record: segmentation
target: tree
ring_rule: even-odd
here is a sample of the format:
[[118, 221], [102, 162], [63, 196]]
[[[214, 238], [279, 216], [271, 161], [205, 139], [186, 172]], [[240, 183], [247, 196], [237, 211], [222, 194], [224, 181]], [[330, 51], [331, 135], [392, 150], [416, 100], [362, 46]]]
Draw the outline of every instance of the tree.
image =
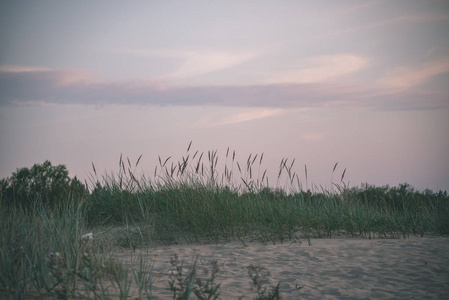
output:
[[21, 168], [12, 173], [11, 177], [0, 180], [1, 198], [4, 203], [24, 206], [28, 206], [35, 201], [39, 201], [48, 206], [52, 206], [63, 201], [78, 199], [82, 198], [85, 192], [85, 187], [76, 177], [72, 179], [68, 176], [69, 173], [65, 165], [52, 166], [51, 162], [47, 160], [42, 164], [35, 164], [30, 168]]

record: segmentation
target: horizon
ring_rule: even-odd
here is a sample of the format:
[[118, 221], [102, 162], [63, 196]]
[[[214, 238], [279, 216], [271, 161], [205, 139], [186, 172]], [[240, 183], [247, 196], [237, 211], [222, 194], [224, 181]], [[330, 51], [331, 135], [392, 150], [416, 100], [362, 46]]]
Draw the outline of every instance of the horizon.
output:
[[449, 191], [449, 38], [449, 3], [442, 1], [414, 1], [398, 2], [376, 1], [237, 1], [213, 2], [196, 0], [188, 3], [99, 1], [92, 3], [42, 1], [31, 4], [21, 0], [0, 4], [0, 120], [0, 178], [8, 177], [19, 168], [26, 167], [49, 160], [53, 165], [66, 164], [70, 176], [84, 181], [89, 178], [94, 163], [98, 176], [117, 171], [120, 155], [134, 161], [142, 154], [137, 174], [152, 175], [159, 157], [180, 161], [192, 141], [191, 153], [217, 150], [220, 163], [224, 163], [227, 149], [236, 152], [236, 161], [244, 165], [249, 155], [264, 154], [262, 170], [267, 169], [270, 182], [275, 182], [281, 159], [295, 160], [294, 170], [305, 186], [304, 166], [308, 166], [308, 183], [331, 189], [345, 169], [345, 181], [352, 187], [368, 184], [378, 186], [408, 184], [419, 190]]

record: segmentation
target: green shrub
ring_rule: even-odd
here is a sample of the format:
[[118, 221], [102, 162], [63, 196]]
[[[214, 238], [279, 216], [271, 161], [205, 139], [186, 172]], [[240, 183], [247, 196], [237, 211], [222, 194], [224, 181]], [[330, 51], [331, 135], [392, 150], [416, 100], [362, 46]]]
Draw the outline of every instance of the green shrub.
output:
[[29, 206], [36, 201], [40, 202], [47, 207], [51, 207], [62, 201], [79, 200], [83, 198], [86, 190], [83, 184], [75, 177], [72, 180], [68, 175], [68, 171], [65, 165], [52, 166], [51, 162], [47, 160], [42, 164], [35, 164], [30, 168], [21, 168], [12, 173], [11, 177], [5, 178], [0, 180], [0, 186], [1, 190], [0, 197], [1, 203], [8, 205], [12, 205], [25, 208]]

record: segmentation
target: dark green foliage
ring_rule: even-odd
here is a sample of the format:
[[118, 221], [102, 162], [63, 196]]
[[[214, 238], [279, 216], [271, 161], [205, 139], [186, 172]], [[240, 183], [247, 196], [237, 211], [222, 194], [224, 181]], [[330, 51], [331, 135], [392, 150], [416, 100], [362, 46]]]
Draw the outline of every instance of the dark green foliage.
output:
[[52, 166], [51, 162], [47, 160], [42, 164], [35, 164], [30, 168], [21, 168], [12, 173], [12, 177], [1, 179], [0, 183], [1, 190], [0, 199], [5, 205], [14, 205], [18, 207], [30, 207], [31, 203], [37, 201], [42, 203], [46, 207], [55, 205], [59, 203], [76, 199], [82, 199], [85, 193], [85, 187], [76, 177], [72, 179], [68, 176], [68, 171], [65, 165]]
[[377, 187], [365, 185], [359, 188], [344, 189], [337, 193], [314, 193], [302, 191], [288, 194], [286, 192], [265, 187], [260, 191], [248, 191], [241, 193], [228, 187], [212, 186], [198, 183], [189, 185], [182, 183], [168, 187], [147, 185], [144, 189], [132, 191], [121, 190], [115, 185], [98, 185], [88, 199], [89, 206], [88, 217], [93, 223], [106, 223], [111, 222], [124, 224], [128, 222], [151, 224], [153, 239], [158, 239], [175, 242], [178, 236], [188, 236], [195, 241], [199, 240], [216, 242], [220, 240], [245, 239], [255, 239], [264, 243], [279, 242], [286, 240], [295, 240], [299, 236], [331, 237], [339, 233], [365, 237], [395, 237], [399, 235], [422, 235], [426, 233], [447, 234], [449, 230], [449, 198], [446, 193], [419, 192], [406, 185], [398, 187]]
[[309, 191], [288, 192], [284, 189], [263, 187], [248, 190], [243, 187], [233, 187], [210, 182], [207, 175], [185, 173], [186, 177], [176, 179], [168, 175], [157, 182], [146, 180], [137, 181], [133, 174], [122, 169], [117, 180], [112, 176], [106, 177], [102, 183], [97, 180], [90, 194], [86, 193], [84, 187], [76, 178], [70, 179], [64, 165], [53, 166], [47, 160], [43, 165], [36, 164], [30, 169], [25, 168], [19, 169], [12, 176], [1, 181], [2, 193], [2, 203], [28, 207], [36, 201], [47, 207], [70, 200], [83, 203], [86, 220], [92, 225], [101, 224], [144, 224], [151, 225], [151, 232], [138, 233], [151, 239], [175, 242], [179, 236], [186, 237], [190, 239], [216, 242], [220, 240], [241, 239], [255, 239], [265, 243], [296, 239], [298, 236], [307, 236], [330, 237], [341, 232], [354, 236], [371, 237], [373, 233], [378, 236], [415, 235], [422, 235], [426, 233], [449, 234], [449, 198], [446, 192], [418, 191], [406, 184], [395, 187], [377, 187], [366, 184], [360, 187], [346, 188], [339, 187], [338, 192], [313, 192]]

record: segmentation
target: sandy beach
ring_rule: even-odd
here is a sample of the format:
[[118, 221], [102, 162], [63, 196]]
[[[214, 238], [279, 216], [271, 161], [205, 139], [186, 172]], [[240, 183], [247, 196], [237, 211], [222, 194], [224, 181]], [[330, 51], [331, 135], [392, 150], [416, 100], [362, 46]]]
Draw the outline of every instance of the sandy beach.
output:
[[241, 295], [246, 299], [254, 299], [257, 294], [248, 275], [248, 266], [252, 265], [261, 267], [267, 280], [265, 285], [269, 288], [280, 282], [280, 292], [282, 299], [449, 299], [449, 239], [442, 237], [412, 237], [407, 239], [356, 239], [348, 238], [312, 239], [310, 246], [306, 239], [300, 243], [287, 243], [271, 245], [232, 243], [217, 245], [187, 245], [159, 246], [148, 249], [116, 251], [113, 256], [129, 263], [141, 253], [149, 253], [153, 265], [153, 288], [152, 295], [154, 299], [170, 299], [171, 295], [167, 290], [170, 273], [174, 268], [169, 262], [175, 253], [182, 262], [186, 274], [190, 268], [197, 257], [198, 274], [210, 268], [210, 259], [217, 260], [220, 267], [216, 282], [221, 284], [219, 292], [222, 299], [238, 299]]

